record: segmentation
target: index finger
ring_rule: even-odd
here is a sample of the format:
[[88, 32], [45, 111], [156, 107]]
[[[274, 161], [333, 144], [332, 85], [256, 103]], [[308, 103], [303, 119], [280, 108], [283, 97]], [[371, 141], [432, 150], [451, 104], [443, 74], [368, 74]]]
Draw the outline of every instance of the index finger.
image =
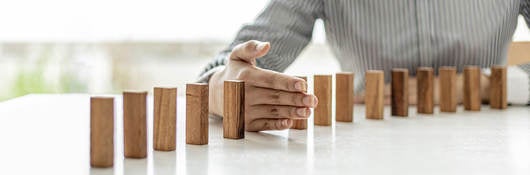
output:
[[280, 90], [294, 92], [303, 92], [307, 90], [307, 82], [300, 78], [280, 73], [274, 71], [257, 68], [258, 69], [253, 69], [247, 73], [243, 80], [251, 85], [264, 88], [267, 88]]

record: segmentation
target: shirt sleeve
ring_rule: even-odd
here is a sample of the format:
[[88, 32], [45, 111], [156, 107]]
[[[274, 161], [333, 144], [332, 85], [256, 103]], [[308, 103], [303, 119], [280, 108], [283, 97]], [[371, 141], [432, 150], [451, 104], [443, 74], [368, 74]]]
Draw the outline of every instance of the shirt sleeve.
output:
[[530, 63], [520, 65], [508, 67], [507, 78], [507, 100], [509, 104], [516, 105], [525, 105], [530, 104]]
[[528, 27], [530, 28], [530, 0], [521, 0], [520, 14], [523, 16], [526, 22]]
[[271, 48], [268, 54], [262, 58], [257, 59], [257, 66], [266, 69], [282, 72], [290, 65], [307, 45], [310, 41], [312, 37], [314, 23], [317, 19], [322, 17], [322, 10], [323, 6], [321, 0], [272, 0], [251, 24], [245, 25], [241, 28], [233, 42], [225, 49], [215, 56], [213, 60], [206, 65], [199, 78], [199, 82], [208, 82], [211, 75], [225, 65], [226, 59], [234, 47], [239, 44], [251, 40], [257, 40], [271, 43]]

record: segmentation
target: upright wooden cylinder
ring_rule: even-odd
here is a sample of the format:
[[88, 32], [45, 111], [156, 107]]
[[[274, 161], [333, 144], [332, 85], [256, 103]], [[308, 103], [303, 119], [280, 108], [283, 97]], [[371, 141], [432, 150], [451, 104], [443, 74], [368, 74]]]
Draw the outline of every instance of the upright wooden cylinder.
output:
[[354, 73], [348, 72], [343, 72], [341, 73], [337, 73], [335, 77], [336, 79], [336, 102], [335, 107], [336, 117], [336, 121], [343, 122], [353, 122], [354, 115], [353, 111], [354, 107]]
[[[307, 121], [308, 123], [307, 119], [294, 119], [293, 122], [293, 126], [292, 124], [291, 129], [295, 129], [302, 130], [307, 129]], [[307, 77], [305, 76], [298, 76], [298, 78], [300, 78], [304, 80], [305, 82], [306, 80], [306, 84], [307, 86]], [[303, 92], [306, 93], [307, 93], [307, 87], [305, 87], [306, 91]]]
[[245, 85], [243, 81], [235, 80], [228, 80], [224, 82], [224, 95], [223, 126], [223, 132], [224, 138], [233, 139], [240, 139], [244, 138], [245, 120], [245, 107], [244, 109], [245, 101]]
[[114, 157], [114, 98], [100, 97], [91, 97], [90, 102], [90, 163], [92, 167], [113, 167]]
[[433, 114], [434, 110], [434, 73], [432, 68], [428, 67], [421, 67], [417, 69], [416, 77], [417, 75], [417, 111], [418, 113], [429, 114]]
[[493, 66], [492, 68], [491, 66], [490, 87], [490, 97], [489, 99], [490, 103], [490, 107], [494, 109], [506, 109], [507, 107], [507, 70], [506, 66]]
[[479, 67], [477, 66], [466, 66], [464, 69], [464, 94], [463, 101], [465, 110], [478, 111], [482, 110], [481, 109], [481, 104], [480, 85], [481, 71]]
[[314, 75], [314, 93], [317, 98], [319, 102], [318, 103], [314, 110], [314, 124], [321, 126], [330, 126], [332, 121], [331, 122], [332, 114], [332, 75]]
[[385, 87], [384, 80], [384, 72], [379, 70], [368, 70], [365, 75], [365, 104], [366, 109], [365, 110], [365, 114], [367, 119], [384, 119], [384, 85]]
[[393, 116], [400, 116], [404, 117], [408, 116], [409, 100], [408, 87], [408, 83], [409, 73], [407, 69], [392, 69], [391, 80], [391, 112]]
[[145, 158], [147, 155], [147, 122], [146, 115], [147, 102], [146, 100], [147, 96], [147, 92], [123, 92], [123, 118], [124, 140], [124, 156], [128, 158]]
[[209, 127], [208, 118], [209, 113], [208, 94], [208, 84], [202, 83], [195, 83], [191, 84], [187, 84], [186, 87], [186, 144], [203, 145], [208, 144], [208, 131]]
[[439, 78], [440, 100], [439, 105], [441, 113], [442, 112], [456, 112], [457, 108], [457, 86], [456, 77], [457, 79], [456, 72], [457, 72], [455, 67], [449, 67], [445, 66], [447, 67], [440, 67], [439, 70]]
[[176, 149], [176, 116], [177, 88], [164, 88], [154, 87], [154, 119], [153, 146], [155, 150], [162, 151], [172, 151]]

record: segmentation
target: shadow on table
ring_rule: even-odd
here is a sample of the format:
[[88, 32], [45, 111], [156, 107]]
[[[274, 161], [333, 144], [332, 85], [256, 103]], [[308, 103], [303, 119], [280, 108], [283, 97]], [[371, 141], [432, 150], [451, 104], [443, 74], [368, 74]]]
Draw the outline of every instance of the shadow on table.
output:
[[114, 168], [90, 168], [89, 173], [91, 175], [113, 175], [114, 173]]
[[154, 172], [154, 174], [159, 175], [172, 175], [176, 174], [176, 156], [177, 156], [175, 151], [168, 152], [154, 151], [153, 152]]
[[143, 175], [147, 174], [147, 161], [149, 161], [145, 158], [141, 159], [135, 159], [127, 158], [125, 159], [124, 160], [124, 174], [129, 175]]

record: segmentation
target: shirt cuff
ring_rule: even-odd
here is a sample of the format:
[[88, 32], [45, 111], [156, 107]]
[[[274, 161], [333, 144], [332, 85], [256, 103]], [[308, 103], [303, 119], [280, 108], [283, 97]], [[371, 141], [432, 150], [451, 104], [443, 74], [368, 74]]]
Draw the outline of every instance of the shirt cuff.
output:
[[521, 69], [520, 67], [516, 66], [509, 66], [507, 70], [507, 102], [510, 104], [526, 105], [529, 101], [530, 97], [530, 81], [528, 73]]
[[202, 74], [196, 82], [201, 83], [209, 83], [209, 81], [212, 75], [216, 72], [221, 70], [225, 68], [225, 66], [218, 66]]

